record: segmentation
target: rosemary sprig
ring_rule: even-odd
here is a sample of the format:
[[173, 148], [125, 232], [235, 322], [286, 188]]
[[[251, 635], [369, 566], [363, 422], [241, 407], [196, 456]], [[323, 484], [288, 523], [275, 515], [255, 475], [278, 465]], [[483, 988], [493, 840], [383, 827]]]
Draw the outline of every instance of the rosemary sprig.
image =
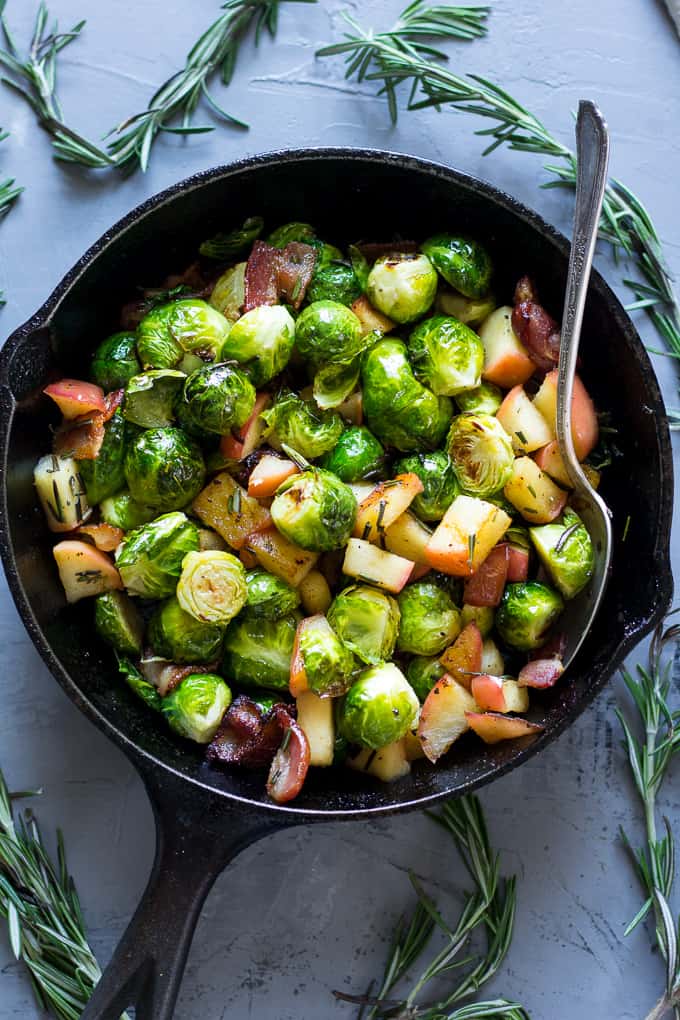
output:
[[[491, 846], [481, 806], [476, 797], [469, 796], [446, 804], [440, 813], [427, 814], [451, 836], [473, 882], [473, 890], [466, 893], [462, 910], [455, 924], [449, 924], [412, 874], [411, 881], [419, 901], [410, 920], [401, 920], [397, 926], [377, 993], [354, 996], [335, 991], [336, 998], [370, 1008], [365, 1020], [388, 1016], [407, 1020], [474, 1020], [479, 1017], [497, 1017], [506, 1020], [528, 1020], [528, 1015], [519, 1004], [500, 999], [458, 1006], [462, 1001], [471, 997], [496, 973], [504, 959], [512, 939], [516, 897], [514, 876], [504, 881], [499, 876], [499, 859]], [[406, 994], [391, 998], [396, 987], [407, 975], [428, 946], [436, 929], [443, 935], [443, 945], [432, 957]], [[432, 980], [455, 974], [455, 984], [444, 997], [429, 1004], [421, 1004], [421, 996]], [[486, 938], [486, 948], [481, 954], [471, 944], [480, 934]]]
[[102, 150], [66, 125], [56, 92], [57, 57], [61, 50], [78, 37], [85, 24], [82, 20], [68, 32], [60, 33], [56, 21], [48, 28], [49, 12], [43, 0], [39, 4], [29, 51], [22, 56], [10, 32], [4, 16], [6, 0], [0, 0], [0, 21], [6, 49], [0, 48], [0, 65], [12, 76], [0, 78], [4, 84], [24, 99], [34, 111], [42, 127], [50, 134], [57, 159], [97, 169], [113, 166], [113, 160]]
[[[108, 148], [111, 157], [117, 165], [130, 171], [138, 167], [144, 172], [147, 168], [152, 146], [159, 132], [182, 134], [204, 133], [213, 130], [212, 126], [195, 126], [190, 122], [202, 97], [218, 117], [238, 127], [247, 128], [246, 124], [223, 109], [210, 93], [209, 82], [218, 71], [225, 87], [231, 82], [241, 41], [250, 27], [254, 24], [256, 44], [265, 30], [273, 37], [276, 33], [280, 0], [228, 0], [222, 5], [223, 14], [203, 33], [187, 55], [185, 66], [166, 81], [152, 96], [145, 110], [128, 118], [110, 133], [114, 137]], [[293, 2], [313, 3], [317, 0], [289, 0]], [[174, 119], [181, 115], [181, 123], [173, 124]]]
[[[23, 190], [21, 186], [17, 186], [14, 179], [9, 178], [0, 182], [0, 220], [10, 211], [12, 206]], [[0, 129], [0, 142], [4, 141], [8, 136], [8, 132], [5, 132]], [[0, 290], [0, 306], [5, 304], [4, 294]]]

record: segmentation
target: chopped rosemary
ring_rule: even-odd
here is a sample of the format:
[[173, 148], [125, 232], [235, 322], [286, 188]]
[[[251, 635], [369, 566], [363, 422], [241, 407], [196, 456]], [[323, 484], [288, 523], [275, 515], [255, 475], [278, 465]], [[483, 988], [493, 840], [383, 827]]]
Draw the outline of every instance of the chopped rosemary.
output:
[[527, 445], [527, 439], [525, 435], [522, 431], [516, 431], [515, 434], [519, 440], [522, 445], [525, 446]]
[[631, 517], [629, 513], [626, 518], [622, 535], [622, 542], [625, 542], [627, 538], [631, 521]]
[[476, 534], [468, 534], [468, 558], [467, 562], [469, 566], [472, 566], [474, 559], [474, 555], [476, 544]]
[[527, 484], [527, 488], [530, 494], [535, 498], [537, 498], [537, 494], [535, 489], [531, 484]]
[[560, 536], [554, 547], [554, 552], [559, 555], [572, 536], [581, 526], [580, 521], [578, 521], [566, 528]]

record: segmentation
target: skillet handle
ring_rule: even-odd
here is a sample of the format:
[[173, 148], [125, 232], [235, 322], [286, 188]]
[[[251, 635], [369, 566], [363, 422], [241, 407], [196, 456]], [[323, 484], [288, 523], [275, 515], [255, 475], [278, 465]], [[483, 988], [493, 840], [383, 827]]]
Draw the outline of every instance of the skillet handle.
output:
[[252, 843], [291, 823], [272, 819], [264, 812], [243, 813], [231, 807], [226, 809], [221, 799], [195, 788], [187, 788], [185, 781], [166, 772], [161, 778], [146, 773], [143, 778], [152, 803], [156, 824], [156, 854], [149, 880], [141, 901], [82, 1015], [80, 1020], [117, 1020], [126, 1009], [134, 1006], [136, 1020], [171, 1020], [195, 928], [205, 899], [215, 880], [230, 860]]

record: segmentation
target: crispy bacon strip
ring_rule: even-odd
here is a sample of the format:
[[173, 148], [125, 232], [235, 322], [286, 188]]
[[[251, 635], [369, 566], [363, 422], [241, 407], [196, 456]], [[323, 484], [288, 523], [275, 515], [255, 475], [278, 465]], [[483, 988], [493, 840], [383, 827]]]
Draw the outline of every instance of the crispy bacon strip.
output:
[[526, 348], [530, 358], [542, 372], [547, 372], [554, 368], [559, 360], [560, 333], [558, 324], [538, 302], [535, 288], [530, 278], [525, 276], [520, 279], [515, 290], [515, 302], [512, 314], [512, 328]]
[[78, 528], [76, 534], [85, 536], [93, 541], [97, 549], [107, 552], [113, 552], [123, 540], [125, 536], [124, 530], [104, 522], [96, 524], [83, 525]]
[[215, 736], [206, 753], [208, 760], [216, 764], [239, 765], [248, 768], [258, 768], [270, 765], [281, 743], [282, 737], [282, 726], [276, 709], [281, 708], [289, 715], [288, 710], [282, 705], [278, 705], [264, 715], [256, 704], [248, 696], [240, 695], [234, 701], [225, 715]]
[[113, 415], [124, 399], [124, 389], [109, 392], [105, 397], [106, 410], [102, 412], [91, 412], [69, 421], [64, 421], [55, 434], [53, 447], [56, 454], [60, 456], [71, 456], [77, 460], [93, 460], [98, 456], [104, 439], [105, 431], [104, 425]]
[[146, 680], [158, 689], [159, 694], [163, 697], [176, 688], [184, 678], [192, 674], [213, 672], [217, 665], [216, 661], [209, 664], [194, 664], [182, 666], [155, 658], [153, 653], [150, 649], [146, 649], [140, 663], [140, 670]]
[[267, 782], [267, 792], [276, 803], [283, 804], [295, 798], [301, 790], [307, 774], [310, 762], [310, 747], [305, 733], [284, 705], [276, 705], [271, 709], [276, 716], [283, 731], [283, 740], [273, 759]]
[[356, 246], [361, 253], [366, 259], [370, 263], [385, 255], [397, 253], [400, 254], [414, 254], [419, 250], [419, 246], [417, 242], [413, 241], [403, 240], [404, 241], [359, 243]]
[[249, 311], [261, 305], [273, 305], [282, 299], [297, 309], [301, 305], [315, 268], [317, 256], [316, 249], [301, 242], [291, 242], [282, 249], [275, 248], [261, 241], [255, 241], [247, 263], [245, 277], [245, 296], [244, 311]]

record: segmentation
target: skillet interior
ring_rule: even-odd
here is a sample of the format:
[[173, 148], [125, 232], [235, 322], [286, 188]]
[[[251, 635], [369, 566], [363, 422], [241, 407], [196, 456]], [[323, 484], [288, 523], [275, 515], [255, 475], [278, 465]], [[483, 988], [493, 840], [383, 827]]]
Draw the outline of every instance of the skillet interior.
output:
[[[388, 787], [345, 770], [316, 771], [293, 808], [275, 808], [265, 797], [262, 773], [220, 772], [206, 766], [194, 745], [180, 741], [121, 684], [108, 651], [93, 637], [88, 599], [67, 611], [50, 554], [51, 543], [35, 501], [31, 474], [34, 463], [46, 450], [49, 424], [55, 420], [46, 400], [36, 395], [52, 369], [79, 377], [95, 344], [117, 328], [119, 307], [141, 285], [154, 286], [189, 262], [203, 238], [239, 224], [247, 215], [262, 214], [270, 225], [294, 219], [311, 220], [324, 238], [342, 244], [362, 238], [423, 237], [444, 227], [467, 232], [488, 244], [497, 270], [494, 287], [501, 300], [509, 300], [517, 277], [527, 271], [538, 279], [543, 303], [559, 316], [567, 262], [567, 242], [534, 214], [485, 184], [445, 168], [408, 157], [356, 150], [314, 150], [273, 154], [195, 176], [139, 208], [105, 235], [69, 274], [39, 313], [10, 339], [0, 360], [1, 376], [19, 402], [4, 440], [2, 549], [11, 586], [27, 628], [51, 670], [73, 700], [118, 743], [218, 793], [285, 813], [381, 813], [468, 790], [520, 763], [560, 733], [591, 701], [637, 638], [663, 614], [671, 597], [668, 547], [672, 500], [672, 459], [662, 400], [650, 362], [630, 321], [598, 274], [593, 275], [581, 348], [584, 377], [599, 407], [610, 410], [625, 457], [605, 474], [602, 493], [613, 511], [615, 544], [613, 576], [596, 622], [566, 680], [556, 690], [534, 697], [534, 717], [545, 718], [546, 732], [532, 744], [508, 743], [487, 747], [473, 737], [460, 739], [442, 767], [415, 766], [412, 775]], [[630, 561], [637, 563], [635, 586], [630, 583]], [[625, 544], [622, 535], [630, 517]]]

